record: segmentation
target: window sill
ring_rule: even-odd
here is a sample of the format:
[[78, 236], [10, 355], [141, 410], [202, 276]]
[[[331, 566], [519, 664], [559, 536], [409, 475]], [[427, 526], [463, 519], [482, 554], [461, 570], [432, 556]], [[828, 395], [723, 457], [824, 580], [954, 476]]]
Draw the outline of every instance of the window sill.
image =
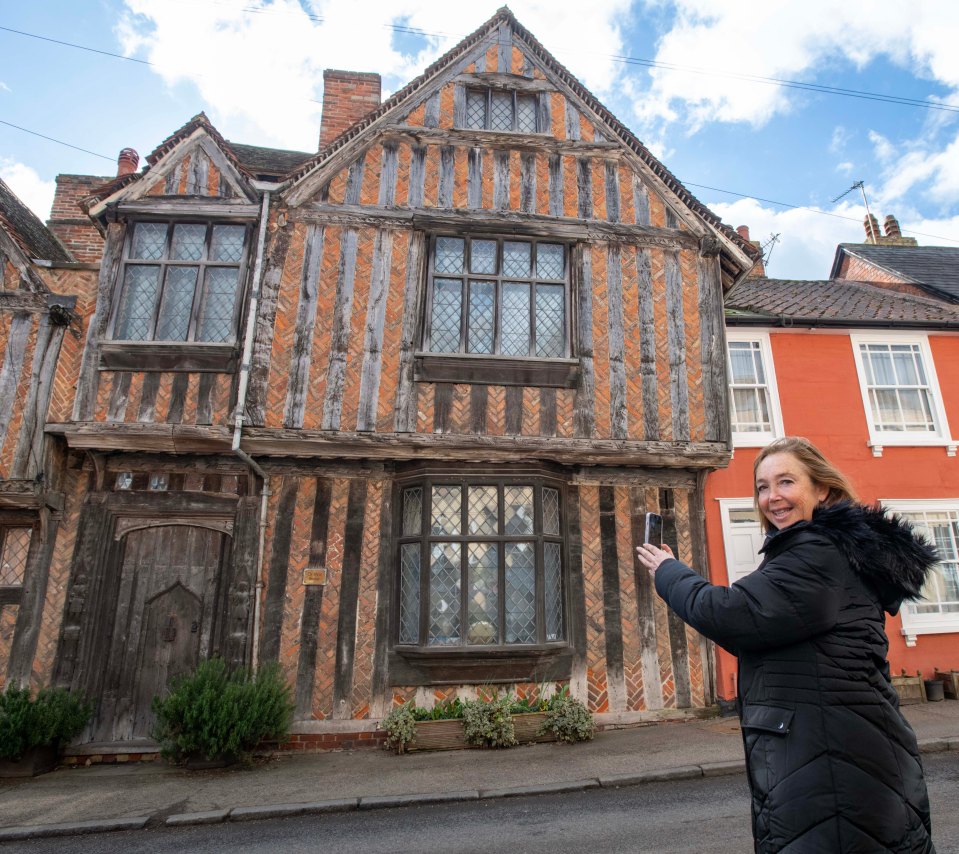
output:
[[176, 343], [162, 342], [118, 342], [110, 341], [100, 343], [98, 368], [102, 370], [125, 371], [204, 372], [230, 373], [236, 371], [238, 352], [235, 344], [205, 344], [189, 342]]
[[389, 653], [389, 680], [391, 685], [436, 685], [474, 683], [532, 681], [538, 682], [568, 679], [571, 673], [572, 649], [566, 642], [553, 645], [487, 649], [475, 647], [463, 647], [443, 649], [395, 646]]
[[925, 620], [920, 616], [910, 618], [904, 615], [901, 633], [904, 637], [906, 646], [911, 648], [916, 646], [919, 635], [944, 634], [959, 634], [959, 614], [951, 614], [948, 618], [935, 621]]
[[541, 359], [530, 357], [509, 357], [486, 355], [458, 354], [436, 354], [419, 352], [415, 354], [414, 369], [414, 379], [418, 382], [451, 383], [466, 383], [539, 387], [575, 388], [579, 378], [579, 359]]
[[940, 437], [927, 437], [897, 435], [893, 437], [874, 437], [867, 443], [871, 450], [874, 457], [882, 457], [885, 447], [940, 447], [945, 449], [947, 456], [956, 458], [959, 445], [959, 440], [947, 439]]

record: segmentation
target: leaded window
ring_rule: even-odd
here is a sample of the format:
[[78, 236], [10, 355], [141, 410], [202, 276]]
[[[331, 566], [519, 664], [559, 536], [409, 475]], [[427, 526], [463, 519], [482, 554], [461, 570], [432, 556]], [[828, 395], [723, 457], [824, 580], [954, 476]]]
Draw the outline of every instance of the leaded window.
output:
[[0, 531], [2, 542], [0, 546], [0, 588], [22, 588], [25, 576], [28, 556], [32, 535], [32, 527], [2, 527]]
[[511, 91], [476, 88], [468, 88], [466, 92], [466, 128], [525, 133], [534, 133], [546, 131], [537, 126], [537, 100], [535, 95]]
[[247, 233], [246, 225], [194, 222], [136, 222], [132, 226], [125, 251], [122, 280], [112, 334], [113, 339], [122, 341], [229, 342], [236, 338], [241, 276]]
[[470, 481], [454, 478], [437, 478], [402, 487], [398, 547], [398, 644], [440, 648], [511, 646], [556, 643], [566, 639], [562, 499], [559, 487], [534, 480], [515, 481]]
[[568, 306], [569, 301], [567, 248], [564, 244], [542, 241], [492, 237], [436, 236], [431, 243], [430, 294], [425, 349], [434, 353], [457, 353], [548, 358], [563, 358], [569, 355]]

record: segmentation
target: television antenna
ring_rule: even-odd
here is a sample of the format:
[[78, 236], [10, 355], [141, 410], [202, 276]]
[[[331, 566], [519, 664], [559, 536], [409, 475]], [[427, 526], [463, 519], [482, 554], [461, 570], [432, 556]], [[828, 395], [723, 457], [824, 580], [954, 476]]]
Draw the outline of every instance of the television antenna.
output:
[[874, 221], [869, 208], [867, 199], [864, 188], [864, 181], [860, 180], [850, 185], [852, 186], [831, 201], [834, 204], [851, 192], [859, 188], [861, 192], [867, 216], [866, 222], [874, 243], [878, 243], [878, 236], [874, 225]]
[[[767, 274], [771, 256], [774, 246], [780, 241], [781, 233], [770, 234], [770, 236], [766, 242], [762, 244], [760, 248], [763, 254], [764, 264]], [[766, 252], [767, 246], [769, 249], [768, 253]]]

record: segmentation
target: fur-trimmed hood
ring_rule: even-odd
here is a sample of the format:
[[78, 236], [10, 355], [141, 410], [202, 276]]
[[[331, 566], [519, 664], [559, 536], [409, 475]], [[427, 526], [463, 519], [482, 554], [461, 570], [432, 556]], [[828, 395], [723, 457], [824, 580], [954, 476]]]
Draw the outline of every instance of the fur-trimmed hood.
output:
[[935, 548], [915, 535], [912, 524], [895, 514], [890, 515], [879, 505], [868, 506], [849, 502], [841, 502], [830, 507], [820, 506], [814, 510], [811, 521], [798, 523], [772, 535], [763, 548], [766, 552], [776, 551], [790, 539], [789, 533], [803, 531], [821, 533], [835, 543], [856, 573], [871, 585], [878, 594], [883, 607], [892, 614], [896, 613], [902, 601], [919, 599], [928, 573], [938, 560]]

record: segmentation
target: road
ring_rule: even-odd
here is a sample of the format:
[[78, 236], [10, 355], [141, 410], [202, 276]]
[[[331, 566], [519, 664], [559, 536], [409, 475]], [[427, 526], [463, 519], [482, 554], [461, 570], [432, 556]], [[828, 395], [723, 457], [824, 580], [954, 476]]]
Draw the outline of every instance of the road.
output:
[[[576, 854], [589, 851], [667, 854], [673, 852], [721, 851], [725, 854], [749, 854], [752, 850], [748, 818], [748, 799], [744, 776], [738, 775], [557, 795], [507, 799], [176, 829], [157, 828], [140, 831], [32, 841], [3, 847], [3, 851], [60, 854], [68, 844], [71, 854], [111, 851], [126, 854], [174, 854], [239, 851], [248, 852], [329, 852], [333, 854], [391, 854], [450, 851], [459, 854], [476, 854], [500, 851], [512, 854]], [[939, 854], [959, 854], [959, 752], [925, 756], [927, 780], [933, 807], [934, 836]]]

